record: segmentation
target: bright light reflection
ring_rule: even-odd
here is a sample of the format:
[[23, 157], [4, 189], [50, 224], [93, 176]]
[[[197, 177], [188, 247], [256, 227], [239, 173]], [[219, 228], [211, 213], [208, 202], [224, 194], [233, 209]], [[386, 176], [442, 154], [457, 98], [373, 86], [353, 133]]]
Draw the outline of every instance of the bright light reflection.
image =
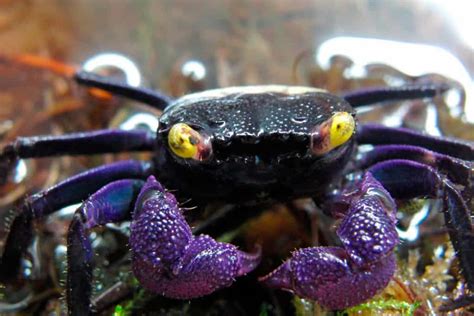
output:
[[202, 80], [205, 78], [206, 74], [206, 69], [203, 63], [197, 60], [190, 60], [186, 62], [182, 66], [181, 70], [183, 75], [186, 76], [190, 76], [193, 80], [197, 81]]
[[148, 113], [136, 113], [129, 118], [121, 124], [120, 125], [120, 129], [125, 130], [134, 130], [138, 128], [142, 125], [144, 125], [152, 131], [156, 131], [158, 128], [158, 120], [156, 116]]
[[55, 213], [55, 217], [56, 216], [59, 218], [66, 218], [68, 219], [72, 217], [72, 216], [75, 212], [81, 205], [83, 203], [78, 203], [76, 204], [70, 205], [60, 209], [59, 211]]
[[430, 6], [438, 10], [441, 14], [446, 16], [448, 19], [448, 21], [453, 27], [456, 31], [457, 35], [469, 46], [474, 49], [474, 20], [472, 16], [474, 11], [474, 1], [468, 0], [452, 0], [448, 1], [444, 0], [425, 0]]
[[110, 68], [108, 67], [116, 68], [123, 72], [125, 76], [127, 83], [132, 86], [136, 87], [140, 86], [141, 82], [141, 75], [139, 70], [135, 63], [128, 58], [122, 55], [115, 53], [102, 53], [92, 57], [86, 61], [83, 65], [83, 70], [90, 72], [94, 72], [102, 68]]
[[13, 181], [15, 183], [19, 183], [24, 180], [27, 174], [27, 167], [25, 161], [22, 159], [21, 158], [18, 162], [14, 172]]
[[420, 211], [419, 211], [415, 214], [413, 216], [409, 224], [408, 228], [404, 231], [398, 228], [397, 229], [400, 238], [405, 240], [412, 241], [416, 240], [418, 238], [419, 234], [419, 227], [421, 223], [425, 220], [428, 215], [430, 211], [431, 206], [429, 202], [424, 204]]
[[392, 67], [410, 76], [419, 76], [431, 73], [435, 73], [457, 81], [462, 84], [466, 92], [466, 102], [465, 106], [466, 118], [469, 122], [474, 122], [474, 104], [472, 99], [472, 95], [474, 88], [474, 82], [466, 69], [460, 61], [452, 54], [446, 50], [439, 47], [427, 45], [406, 43], [402, 42], [365, 38], [347, 37], [337, 37], [326, 41], [317, 48], [316, 57], [317, 62], [324, 68], [329, 69], [331, 58], [337, 55], [349, 57], [354, 63], [349, 74], [354, 77], [359, 77], [365, 75], [364, 67], [370, 64], [384, 64]]

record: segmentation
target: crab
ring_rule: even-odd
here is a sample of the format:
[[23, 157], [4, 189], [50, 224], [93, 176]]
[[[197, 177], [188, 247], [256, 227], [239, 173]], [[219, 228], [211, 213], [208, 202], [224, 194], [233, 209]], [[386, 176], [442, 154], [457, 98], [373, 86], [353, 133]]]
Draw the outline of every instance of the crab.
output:
[[[169, 298], [190, 299], [206, 295], [232, 284], [236, 278], [254, 270], [260, 261], [261, 251], [245, 252], [231, 244], [217, 241], [207, 234], [195, 235], [185, 218], [185, 211], [178, 201], [185, 197], [205, 203], [211, 201], [251, 205], [310, 196], [327, 213], [340, 220], [336, 233], [340, 239], [340, 246], [303, 248], [295, 251], [289, 259], [259, 280], [268, 286], [293, 292], [299, 296], [313, 300], [330, 309], [344, 309], [370, 299], [387, 285], [396, 270], [394, 250], [398, 242], [395, 198], [427, 197], [442, 199], [445, 221], [468, 288], [474, 291], [474, 231], [467, 202], [471, 200], [473, 144], [460, 140], [429, 136], [412, 130], [357, 122], [355, 111], [358, 107], [393, 100], [433, 97], [448, 89], [441, 85], [417, 85], [356, 91], [337, 96], [317, 88], [276, 85], [231, 87], [190, 94], [174, 100], [160, 92], [131, 86], [96, 74], [79, 71], [73, 76], [79, 84], [100, 89], [142, 102], [162, 111], [156, 133], [143, 130], [102, 130], [56, 136], [51, 135], [19, 138], [5, 146], [0, 154], [0, 180], [6, 181], [9, 170], [20, 159], [65, 155], [80, 155], [134, 151], [153, 151], [153, 161], [120, 161], [85, 171], [27, 198], [13, 221], [0, 262], [0, 281], [6, 283], [18, 278], [21, 260], [33, 238], [33, 223], [66, 206], [82, 202], [70, 224], [67, 237], [68, 252], [66, 294], [69, 314], [84, 315], [94, 312], [91, 304], [93, 252], [88, 233], [93, 227], [131, 219], [130, 243], [133, 273], [144, 288]], [[356, 154], [359, 144], [370, 144], [374, 147], [360, 156]], [[350, 168], [354, 177], [344, 177]]]

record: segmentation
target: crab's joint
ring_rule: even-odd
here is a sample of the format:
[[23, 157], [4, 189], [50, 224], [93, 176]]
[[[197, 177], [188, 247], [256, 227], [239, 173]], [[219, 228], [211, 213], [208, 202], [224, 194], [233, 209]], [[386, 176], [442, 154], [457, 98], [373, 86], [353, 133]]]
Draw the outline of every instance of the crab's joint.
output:
[[210, 139], [205, 133], [200, 133], [184, 123], [178, 123], [173, 125], [168, 134], [168, 145], [174, 154], [181, 158], [198, 160], [200, 161], [208, 159], [212, 153], [212, 148]]
[[316, 155], [323, 155], [331, 150], [340, 146], [347, 142], [352, 136], [355, 130], [355, 121], [351, 113], [345, 112], [336, 112], [333, 116], [313, 129], [311, 139], [311, 144], [310, 144], [312, 152]]

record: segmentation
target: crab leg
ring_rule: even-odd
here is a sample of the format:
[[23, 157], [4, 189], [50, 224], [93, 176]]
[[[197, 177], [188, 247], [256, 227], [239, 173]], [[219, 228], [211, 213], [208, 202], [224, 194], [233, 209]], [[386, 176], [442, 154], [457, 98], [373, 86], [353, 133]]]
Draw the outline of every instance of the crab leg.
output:
[[342, 96], [346, 101], [350, 103], [352, 107], [356, 107], [369, 105], [381, 102], [392, 101], [415, 99], [429, 97], [433, 97], [447, 90], [450, 87], [446, 85], [405, 85], [407, 86], [395, 87], [386, 87], [366, 89], [350, 92]]
[[[449, 229], [450, 237], [462, 267], [469, 289], [474, 290], [474, 231], [471, 220], [469, 210], [463, 197], [468, 201], [472, 201], [473, 188], [472, 181], [473, 175], [471, 162], [474, 158], [474, 144], [467, 142], [438, 138], [407, 129], [399, 128], [395, 129], [373, 124], [367, 124], [360, 127], [357, 134], [357, 138], [360, 143], [379, 144], [405, 144], [419, 146], [441, 153], [440, 154], [420, 149], [405, 149], [406, 158], [425, 163], [419, 167], [419, 171], [423, 168], [429, 168], [429, 174], [435, 174], [436, 177], [432, 176], [432, 187], [444, 187], [444, 210], [446, 224]], [[370, 160], [377, 161], [383, 158], [402, 158], [398, 154], [394, 154], [393, 149], [387, 146], [380, 146], [375, 148], [374, 153], [368, 153], [362, 164], [367, 165]], [[433, 169], [425, 164], [437, 167], [442, 171], [447, 171], [448, 177], [463, 185], [462, 196], [452, 183], [442, 177]], [[405, 189], [410, 182], [414, 193], [420, 188], [416, 185], [422, 179], [418, 178], [413, 180], [406, 180], [404, 184]], [[436, 197], [436, 192], [429, 192], [425, 186], [425, 192], [419, 192], [418, 196], [425, 195]], [[404, 176], [410, 179], [413, 174], [408, 173]], [[459, 160], [455, 158], [465, 159], [470, 161]], [[406, 192], [410, 191], [407, 187]]]
[[453, 183], [439, 174], [436, 170], [429, 166], [412, 161], [399, 159], [401, 160], [390, 160], [378, 163], [368, 169], [389, 191], [393, 197], [407, 199], [422, 196], [427, 196], [433, 198], [442, 198], [444, 203], [443, 210], [445, 221], [450, 238], [460, 262], [462, 273], [470, 290], [474, 290], [474, 228], [471, 219], [471, 214], [463, 198]]
[[155, 134], [148, 131], [136, 130], [129, 131], [108, 129], [88, 132], [75, 133], [57, 136], [47, 135], [48, 136], [19, 137], [14, 141], [6, 145], [0, 153], [0, 183], [5, 182], [9, 171], [17, 160], [23, 158], [35, 158], [62, 155], [81, 155], [107, 153], [113, 153], [127, 151], [152, 151], [155, 141]]
[[47, 70], [54, 72], [66, 77], [73, 77], [78, 83], [83, 85], [97, 88], [144, 103], [162, 111], [172, 100], [170, 97], [158, 91], [153, 90], [140, 87], [134, 87], [122, 82], [105, 77], [96, 74], [83, 71], [78, 71], [77, 73], [76, 67], [53, 60], [33, 55], [25, 54], [21, 54], [16, 56], [5, 58], [5, 56], [0, 56], [2, 62], [4, 58], [8, 63], [10, 58], [14, 61], [18, 62], [22, 64]]
[[124, 161], [107, 165], [92, 169], [67, 179], [52, 187], [29, 197], [25, 201], [14, 219], [9, 232], [0, 262], [0, 281], [5, 282], [16, 278], [19, 272], [21, 258], [31, 241], [33, 234], [33, 220], [46, 216], [63, 207], [80, 202], [87, 198], [90, 194], [96, 191], [106, 184], [119, 179], [128, 178], [132, 178], [143, 179], [151, 173], [151, 168], [149, 163], [134, 161]]
[[349, 202], [346, 214], [337, 230], [337, 234], [342, 242], [343, 247], [316, 247], [300, 249], [294, 253], [292, 257], [274, 271], [261, 279], [268, 286], [291, 290], [300, 296], [316, 300], [321, 304], [331, 309], [341, 309], [358, 304], [368, 299], [384, 288], [390, 280], [395, 270], [395, 259], [392, 251], [398, 243], [398, 237], [395, 227], [395, 203], [387, 192], [382, 186], [370, 173], [366, 173], [364, 177], [357, 185], [358, 189], [356, 195], [352, 189], [343, 192]]
[[138, 101], [160, 110], [164, 110], [171, 102], [172, 98], [158, 91], [140, 87], [134, 87], [122, 82], [105, 77], [92, 73], [81, 71], [75, 74], [74, 78], [78, 83], [86, 86], [98, 88], [133, 100]]
[[446, 174], [455, 182], [466, 186], [470, 185], [473, 175], [472, 169], [473, 167], [472, 162], [467, 161], [434, 152], [421, 147], [408, 145], [380, 145], [375, 147], [371, 150], [362, 154], [362, 156], [355, 161], [355, 165], [356, 169], [365, 169], [379, 162], [394, 159], [402, 159], [416, 161], [430, 166]]
[[136, 203], [131, 230], [130, 244], [132, 252], [132, 265], [134, 274], [143, 286], [149, 290], [171, 298], [188, 299], [209, 294], [220, 288], [229, 286], [237, 276], [246, 274], [254, 269], [260, 260], [260, 252], [249, 254], [239, 250], [233, 245], [216, 241], [208, 235], [193, 236], [190, 227], [185, 220], [174, 196], [164, 190], [160, 183], [151, 175], [141, 191]]
[[124, 220], [129, 216], [139, 192], [144, 183], [142, 180], [136, 180], [129, 179], [125, 180], [119, 180], [106, 185], [88, 198], [75, 213], [68, 230], [67, 241], [67, 257], [68, 255], [66, 295], [69, 312], [70, 315], [89, 315], [91, 312], [90, 300], [92, 291], [93, 261], [94, 256], [91, 244], [88, 236], [88, 232], [91, 228], [113, 222], [118, 222]]
[[460, 140], [435, 137], [412, 130], [404, 128], [392, 128], [381, 125], [369, 123], [371, 124], [360, 124], [356, 133], [357, 142], [361, 144], [371, 144], [375, 145], [388, 144], [401, 144], [418, 146], [446, 155], [465, 160], [474, 160], [474, 143], [466, 142]]
[[449, 230], [450, 237], [459, 258], [468, 287], [472, 290], [474, 279], [474, 231], [469, 211], [462, 197], [453, 184], [431, 167], [417, 162], [406, 160], [389, 160], [371, 166], [360, 183], [348, 186], [333, 203], [337, 209], [331, 213], [345, 215], [336, 233], [342, 241], [343, 247], [313, 247], [296, 251], [291, 258], [273, 272], [262, 279], [267, 285], [290, 290], [301, 296], [316, 300], [321, 304], [332, 309], [340, 309], [358, 304], [371, 297], [383, 288], [388, 283], [395, 268], [394, 258], [392, 252], [399, 240], [395, 230], [395, 205], [386, 188], [393, 197], [406, 199], [422, 196], [438, 198], [441, 191], [444, 204], [445, 223]]

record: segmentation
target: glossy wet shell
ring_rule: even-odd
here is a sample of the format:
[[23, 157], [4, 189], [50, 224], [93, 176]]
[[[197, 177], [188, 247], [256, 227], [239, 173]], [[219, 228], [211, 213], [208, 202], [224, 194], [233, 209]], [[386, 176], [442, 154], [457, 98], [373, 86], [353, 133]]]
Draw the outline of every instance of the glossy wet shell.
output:
[[[315, 157], [310, 150], [310, 135], [314, 127], [331, 117], [336, 111], [352, 112], [351, 106], [341, 98], [313, 88], [280, 86], [252, 86], [213, 90], [184, 97], [178, 100], [163, 113], [158, 130], [156, 164], [158, 168], [157, 174], [167, 187], [180, 191], [192, 196], [230, 200], [255, 200], [258, 196], [267, 199], [287, 199], [291, 196], [310, 195], [317, 191], [323, 191], [327, 185], [346, 163], [352, 150], [352, 140], [323, 157]], [[207, 161], [201, 162], [177, 158], [167, 148], [167, 134], [171, 126], [179, 122], [186, 123], [195, 129], [210, 136], [213, 149], [213, 157]], [[197, 186], [187, 183], [201, 183]]]
[[249, 86], [212, 90], [183, 97], [167, 109], [160, 119], [160, 131], [164, 131], [172, 125], [178, 122], [184, 122], [190, 125], [204, 130], [214, 138], [216, 144], [220, 144], [240, 138], [245, 138], [249, 141], [258, 142], [271, 135], [276, 136], [296, 135], [307, 136], [313, 127], [327, 118], [337, 111], [352, 111], [351, 106], [342, 99], [318, 89], [303, 87], [275, 86]]

